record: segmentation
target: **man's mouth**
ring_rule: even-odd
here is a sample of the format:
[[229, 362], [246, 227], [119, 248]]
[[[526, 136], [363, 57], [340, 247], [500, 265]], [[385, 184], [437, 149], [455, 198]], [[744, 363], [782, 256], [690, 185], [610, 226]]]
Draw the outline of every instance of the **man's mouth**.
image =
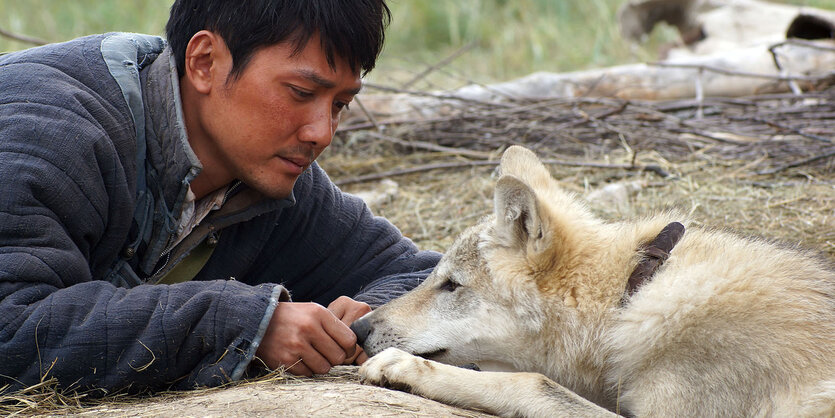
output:
[[278, 157], [287, 163], [292, 167], [293, 165], [300, 173], [307, 169], [307, 167], [311, 165], [313, 161], [312, 159], [307, 157], [293, 156], [280, 156]]

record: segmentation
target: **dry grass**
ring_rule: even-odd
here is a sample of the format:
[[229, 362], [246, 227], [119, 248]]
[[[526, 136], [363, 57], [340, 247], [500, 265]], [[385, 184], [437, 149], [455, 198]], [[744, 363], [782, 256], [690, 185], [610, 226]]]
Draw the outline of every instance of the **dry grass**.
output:
[[[551, 165], [551, 171], [566, 188], [582, 194], [612, 182], [623, 181], [638, 181], [647, 185], [632, 196], [626, 209], [592, 205], [592, 209], [607, 219], [643, 216], [672, 207], [691, 215], [697, 223], [736, 231], [743, 234], [769, 237], [819, 250], [835, 258], [835, 186], [832, 174], [800, 171], [754, 179], [738, 178], [733, 172], [748, 162], [742, 160], [719, 166], [703, 162], [686, 162], [669, 164], [672, 172], [681, 174], [674, 179], [659, 179], [655, 174], [618, 169], [569, 168]], [[456, 235], [492, 210], [493, 167], [474, 167], [405, 176], [398, 179], [399, 193], [396, 198], [374, 209], [376, 213], [389, 219], [422, 247], [442, 251], [450, 244]], [[358, 191], [371, 187], [365, 183], [346, 186], [347, 191]], [[328, 157], [324, 164], [328, 167], [340, 165], [340, 157]]]
[[[62, 415], [129, 407], [148, 401], [147, 395], [109, 394], [105, 396], [90, 396], [92, 393], [82, 393], [58, 389], [57, 380], [53, 378], [27, 388], [16, 393], [0, 395], [0, 416]], [[154, 393], [153, 397], [156, 402], [176, 402], [179, 398], [215, 392], [227, 388], [267, 383], [282, 384], [293, 384], [311, 379], [287, 374], [281, 369], [250, 380], [243, 380], [218, 387], [198, 389], [186, 392], [180, 391], [170, 391]], [[356, 373], [352, 368], [334, 368], [331, 374], [316, 378], [320, 381], [359, 382]]]
[[39, 385], [15, 396], [0, 397], [0, 416], [102, 416], [113, 417], [150, 416], [284, 416], [291, 417], [302, 416], [319, 417], [342, 416], [405, 416], [416, 417], [455, 416], [467, 418], [476, 418], [490, 416], [484, 413], [447, 406], [409, 394], [360, 384], [356, 366], [336, 366], [327, 375], [311, 378], [291, 376], [279, 371], [259, 378], [231, 383], [221, 387], [175, 392], [163, 392], [147, 396], [110, 395], [103, 398], [89, 398], [82, 395], [62, 393], [52, 385]]
[[[551, 170], [566, 188], [582, 195], [612, 182], [637, 182], [643, 186], [624, 205], [612, 207], [592, 202], [590, 207], [605, 218], [638, 217], [672, 207], [692, 216], [697, 223], [750, 235], [759, 235], [805, 246], [835, 256], [835, 142], [835, 90], [829, 89], [797, 100], [781, 96], [755, 97], [742, 100], [714, 100], [701, 104], [702, 117], [695, 116], [699, 106], [695, 102], [643, 103], [584, 99], [518, 104], [511, 109], [484, 108], [468, 103], [452, 116], [431, 121], [418, 120], [387, 124], [381, 131], [370, 128], [344, 130], [321, 160], [323, 167], [350, 193], [374, 187], [369, 181], [355, 182], [359, 176], [388, 171], [400, 185], [397, 197], [374, 208], [376, 213], [386, 217], [422, 247], [443, 251], [458, 233], [491, 210], [494, 162], [508, 145], [519, 144], [535, 149], [541, 158], [552, 161]], [[400, 175], [404, 170], [441, 163], [454, 167]], [[431, 151], [438, 145], [447, 147], [440, 151]]]
[[[583, 196], [610, 183], [627, 182], [641, 185], [623, 205], [589, 204], [604, 219], [642, 216], [673, 207], [691, 216], [697, 223], [770, 238], [818, 250], [835, 262], [835, 156], [809, 161], [810, 156], [830, 154], [835, 147], [827, 138], [835, 138], [835, 92], [828, 90], [800, 100], [751, 98], [742, 113], [739, 103], [714, 102], [704, 118], [693, 118], [693, 105], [664, 103], [621, 103], [577, 100], [549, 103], [547, 112], [499, 112], [470, 105], [441, 122], [411, 121], [389, 124], [382, 132], [372, 128], [343, 130], [320, 161], [335, 181], [348, 183], [343, 188], [351, 193], [374, 187], [374, 181], [354, 181], [358, 176], [406, 169], [441, 162], [457, 167], [390, 176], [399, 186], [397, 195], [372, 209], [387, 218], [422, 247], [443, 251], [458, 234], [491, 210], [494, 164], [503, 149], [512, 144], [522, 144], [535, 149], [544, 158], [555, 162], [548, 166], [564, 187]], [[21, 392], [0, 396], [0, 415], [75, 414], [96, 411], [106, 414], [110, 410], [149, 401], [144, 397], [111, 395], [101, 399], [58, 391], [52, 379]], [[308, 383], [312, 381], [276, 373], [253, 382], [239, 382], [232, 387], [269, 382], [281, 384]], [[335, 369], [334, 373], [318, 380], [356, 383], [355, 370]], [[154, 401], [175, 402], [182, 397], [219, 390], [209, 388], [201, 392], [154, 394]], [[767, 119], [751, 117], [756, 114], [769, 115]], [[448, 147], [441, 151], [431, 150], [439, 145]]]

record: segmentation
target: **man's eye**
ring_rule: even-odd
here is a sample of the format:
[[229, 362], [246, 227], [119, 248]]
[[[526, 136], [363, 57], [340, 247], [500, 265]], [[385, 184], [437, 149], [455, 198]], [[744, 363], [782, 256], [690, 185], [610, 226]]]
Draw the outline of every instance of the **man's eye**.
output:
[[300, 98], [306, 99], [312, 97], [314, 93], [307, 91], [303, 90], [296, 87], [291, 86], [291, 90]]
[[454, 282], [448, 279], [440, 285], [439, 289], [444, 291], [451, 292], [455, 291], [455, 290], [461, 286], [459, 283]]
[[335, 104], [336, 108], [340, 110], [344, 109], [347, 110], [349, 109], [349, 103], [345, 102], [337, 101]]

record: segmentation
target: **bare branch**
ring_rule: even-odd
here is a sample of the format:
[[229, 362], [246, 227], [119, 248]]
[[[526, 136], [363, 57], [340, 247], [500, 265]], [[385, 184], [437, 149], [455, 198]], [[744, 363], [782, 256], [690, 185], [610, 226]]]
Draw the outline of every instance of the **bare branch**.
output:
[[34, 37], [13, 33], [0, 27], [0, 36], [1, 36], [20, 42], [36, 45], [44, 45], [50, 42]]
[[786, 74], [782, 75], [749, 72], [733, 70], [707, 65], [657, 62], [648, 64], [654, 66], [668, 68], [688, 68], [701, 71], [709, 71], [725, 75], [775, 80], [780, 81], [790, 81], [794, 80], [807, 81], [820, 81], [835, 76], [835, 72], [831, 71], [821, 75], [816, 76], [790, 75]]
[[[497, 160], [491, 161], [472, 161], [428, 164], [401, 169], [360, 176], [334, 181], [338, 186], [342, 186], [350, 184], [374, 181], [392, 177], [442, 169], [452, 169], [482, 166], [495, 166], [501, 163]], [[663, 177], [669, 177], [669, 174], [658, 166], [650, 165], [645, 166], [626, 164], [613, 164], [589, 162], [556, 160], [554, 159], [546, 159], [541, 162], [547, 165], [558, 165], [580, 167], [615, 169], [624, 169], [653, 172]]]

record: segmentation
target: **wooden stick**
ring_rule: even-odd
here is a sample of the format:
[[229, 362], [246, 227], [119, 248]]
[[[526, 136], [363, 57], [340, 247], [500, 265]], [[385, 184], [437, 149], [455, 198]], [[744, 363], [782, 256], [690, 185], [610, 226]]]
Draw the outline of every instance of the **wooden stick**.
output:
[[481, 159], [487, 159], [491, 157], [489, 153], [460, 148], [448, 147], [422, 141], [408, 140], [404, 140], [375, 132], [368, 132], [368, 135], [373, 137], [397, 144], [402, 146], [417, 149], [421, 149], [430, 151], [441, 152]]
[[475, 46], [477, 42], [470, 42], [470, 43], [458, 49], [452, 54], [435, 64], [429, 67], [405, 83], [401, 86], [403, 89], [407, 89], [430, 74], [438, 69], [447, 65], [460, 56]]
[[448, 100], [494, 107], [512, 107], [512, 104], [493, 102], [489, 102], [466, 98], [454, 95], [447, 94], [431, 93], [404, 89], [382, 85], [374, 83], [366, 82], [364, 86], [378, 90], [387, 92], [402, 93], [417, 96]]
[[6, 37], [16, 41], [31, 44], [38, 46], [47, 44], [48, 42], [44, 40], [26, 35], [18, 34], [8, 31], [0, 27], [0, 36]]
[[[401, 169], [342, 179], [333, 181], [336, 185], [341, 186], [378, 180], [398, 176], [441, 169], [449, 169], [482, 166], [495, 166], [500, 164], [500, 161], [469, 161], [465, 162], [457, 162], [428, 164]], [[542, 164], [582, 167], [613, 169], [628, 169], [648, 171], [653, 172], [663, 177], [671, 177], [668, 173], [659, 166], [653, 165], [612, 164], [588, 162], [578, 162], [550, 159], [541, 160]]]
[[363, 104], [359, 97], [355, 97], [354, 102], [359, 106], [361, 110], [367, 118], [371, 125], [373, 127], [377, 130], [381, 129], [380, 128], [379, 124], [377, 122], [374, 117], [366, 108]]
[[803, 81], [819, 81], [832, 77], [835, 72], [830, 71], [825, 74], [818, 76], [784, 75], [778, 75], [731, 70], [710, 65], [671, 63], [658, 62], [647, 64], [654, 66], [670, 68], [688, 68], [703, 71], [709, 71], [725, 75], [758, 78], [782, 81], [800, 80]]
[[828, 152], [823, 154], [805, 159], [781, 166], [773, 169], [758, 171], [757, 174], [762, 175], [766, 175], [775, 174], [791, 168], [797, 167], [835, 156], [835, 149], [833, 149]]

